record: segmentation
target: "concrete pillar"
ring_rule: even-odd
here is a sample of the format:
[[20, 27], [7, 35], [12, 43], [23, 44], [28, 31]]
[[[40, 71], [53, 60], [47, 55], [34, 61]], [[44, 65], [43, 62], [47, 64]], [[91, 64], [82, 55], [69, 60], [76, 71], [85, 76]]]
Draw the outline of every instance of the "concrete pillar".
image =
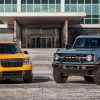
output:
[[13, 41], [16, 42], [19, 46], [20, 48], [21, 46], [21, 30], [20, 26], [17, 21], [18, 20], [14, 20], [14, 30]]
[[17, 38], [16, 33], [17, 35], [17, 29], [16, 31], [17, 24], [15, 23], [17, 23], [15, 19], [14, 22], [14, 29], [13, 40], [14, 42], [18, 41], [15, 39]]
[[21, 12], [21, 0], [17, 0], [17, 12]]
[[62, 42], [62, 47], [66, 47], [66, 46], [68, 43], [68, 20], [65, 20], [63, 28], [62, 32], [63, 30], [62, 35], [62, 40], [61, 38]]
[[65, 0], [61, 0], [61, 12], [65, 12], [65, 6], [64, 6], [65, 4]]

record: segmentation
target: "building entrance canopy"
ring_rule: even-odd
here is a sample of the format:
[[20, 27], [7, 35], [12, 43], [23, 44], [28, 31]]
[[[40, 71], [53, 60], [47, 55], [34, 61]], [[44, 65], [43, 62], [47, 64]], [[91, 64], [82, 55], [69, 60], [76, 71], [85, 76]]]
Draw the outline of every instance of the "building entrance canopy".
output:
[[72, 23], [77, 23], [86, 16], [86, 15], [85, 11], [83, 14], [83, 12], [81, 13], [4, 13], [0, 14], [0, 19], [3, 23], [13, 25], [14, 23], [15, 18], [17, 20], [19, 24], [25, 24], [23, 25], [28, 24], [59, 24], [64, 23], [65, 20], [68, 20], [69, 24], [70, 23], [74, 22]]

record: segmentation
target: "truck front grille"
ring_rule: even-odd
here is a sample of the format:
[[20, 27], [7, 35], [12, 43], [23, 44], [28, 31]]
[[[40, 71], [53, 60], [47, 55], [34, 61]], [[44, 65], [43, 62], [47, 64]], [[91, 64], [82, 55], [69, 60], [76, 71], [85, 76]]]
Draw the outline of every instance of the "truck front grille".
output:
[[1, 74], [4, 76], [22, 76], [22, 71], [6, 71]]
[[23, 66], [23, 59], [1, 59], [1, 66], [4, 67], [19, 67]]

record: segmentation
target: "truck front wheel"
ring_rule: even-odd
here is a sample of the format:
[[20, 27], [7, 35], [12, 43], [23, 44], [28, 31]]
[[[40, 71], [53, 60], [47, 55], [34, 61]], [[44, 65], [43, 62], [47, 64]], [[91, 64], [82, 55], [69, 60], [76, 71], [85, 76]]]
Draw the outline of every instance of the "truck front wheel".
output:
[[68, 77], [68, 76], [61, 73], [60, 72], [60, 71], [54, 68], [53, 69], [53, 77], [56, 83], [65, 83], [67, 81]]
[[32, 83], [32, 76], [28, 78], [23, 78], [24, 82], [27, 83]]

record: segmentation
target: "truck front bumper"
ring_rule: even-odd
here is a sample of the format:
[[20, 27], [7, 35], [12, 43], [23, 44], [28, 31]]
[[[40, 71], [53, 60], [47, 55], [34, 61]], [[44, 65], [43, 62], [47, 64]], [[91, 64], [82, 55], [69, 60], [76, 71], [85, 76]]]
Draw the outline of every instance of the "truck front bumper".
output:
[[32, 71], [30, 70], [26, 70], [28, 71], [4, 71], [0, 72], [0, 79], [8, 79], [21, 78], [28, 78], [32, 77]]
[[0, 79], [7, 79], [20, 78], [25, 78], [32, 77], [32, 65], [30, 64], [28, 65], [24, 65], [21, 67], [4, 67], [0, 66]]

